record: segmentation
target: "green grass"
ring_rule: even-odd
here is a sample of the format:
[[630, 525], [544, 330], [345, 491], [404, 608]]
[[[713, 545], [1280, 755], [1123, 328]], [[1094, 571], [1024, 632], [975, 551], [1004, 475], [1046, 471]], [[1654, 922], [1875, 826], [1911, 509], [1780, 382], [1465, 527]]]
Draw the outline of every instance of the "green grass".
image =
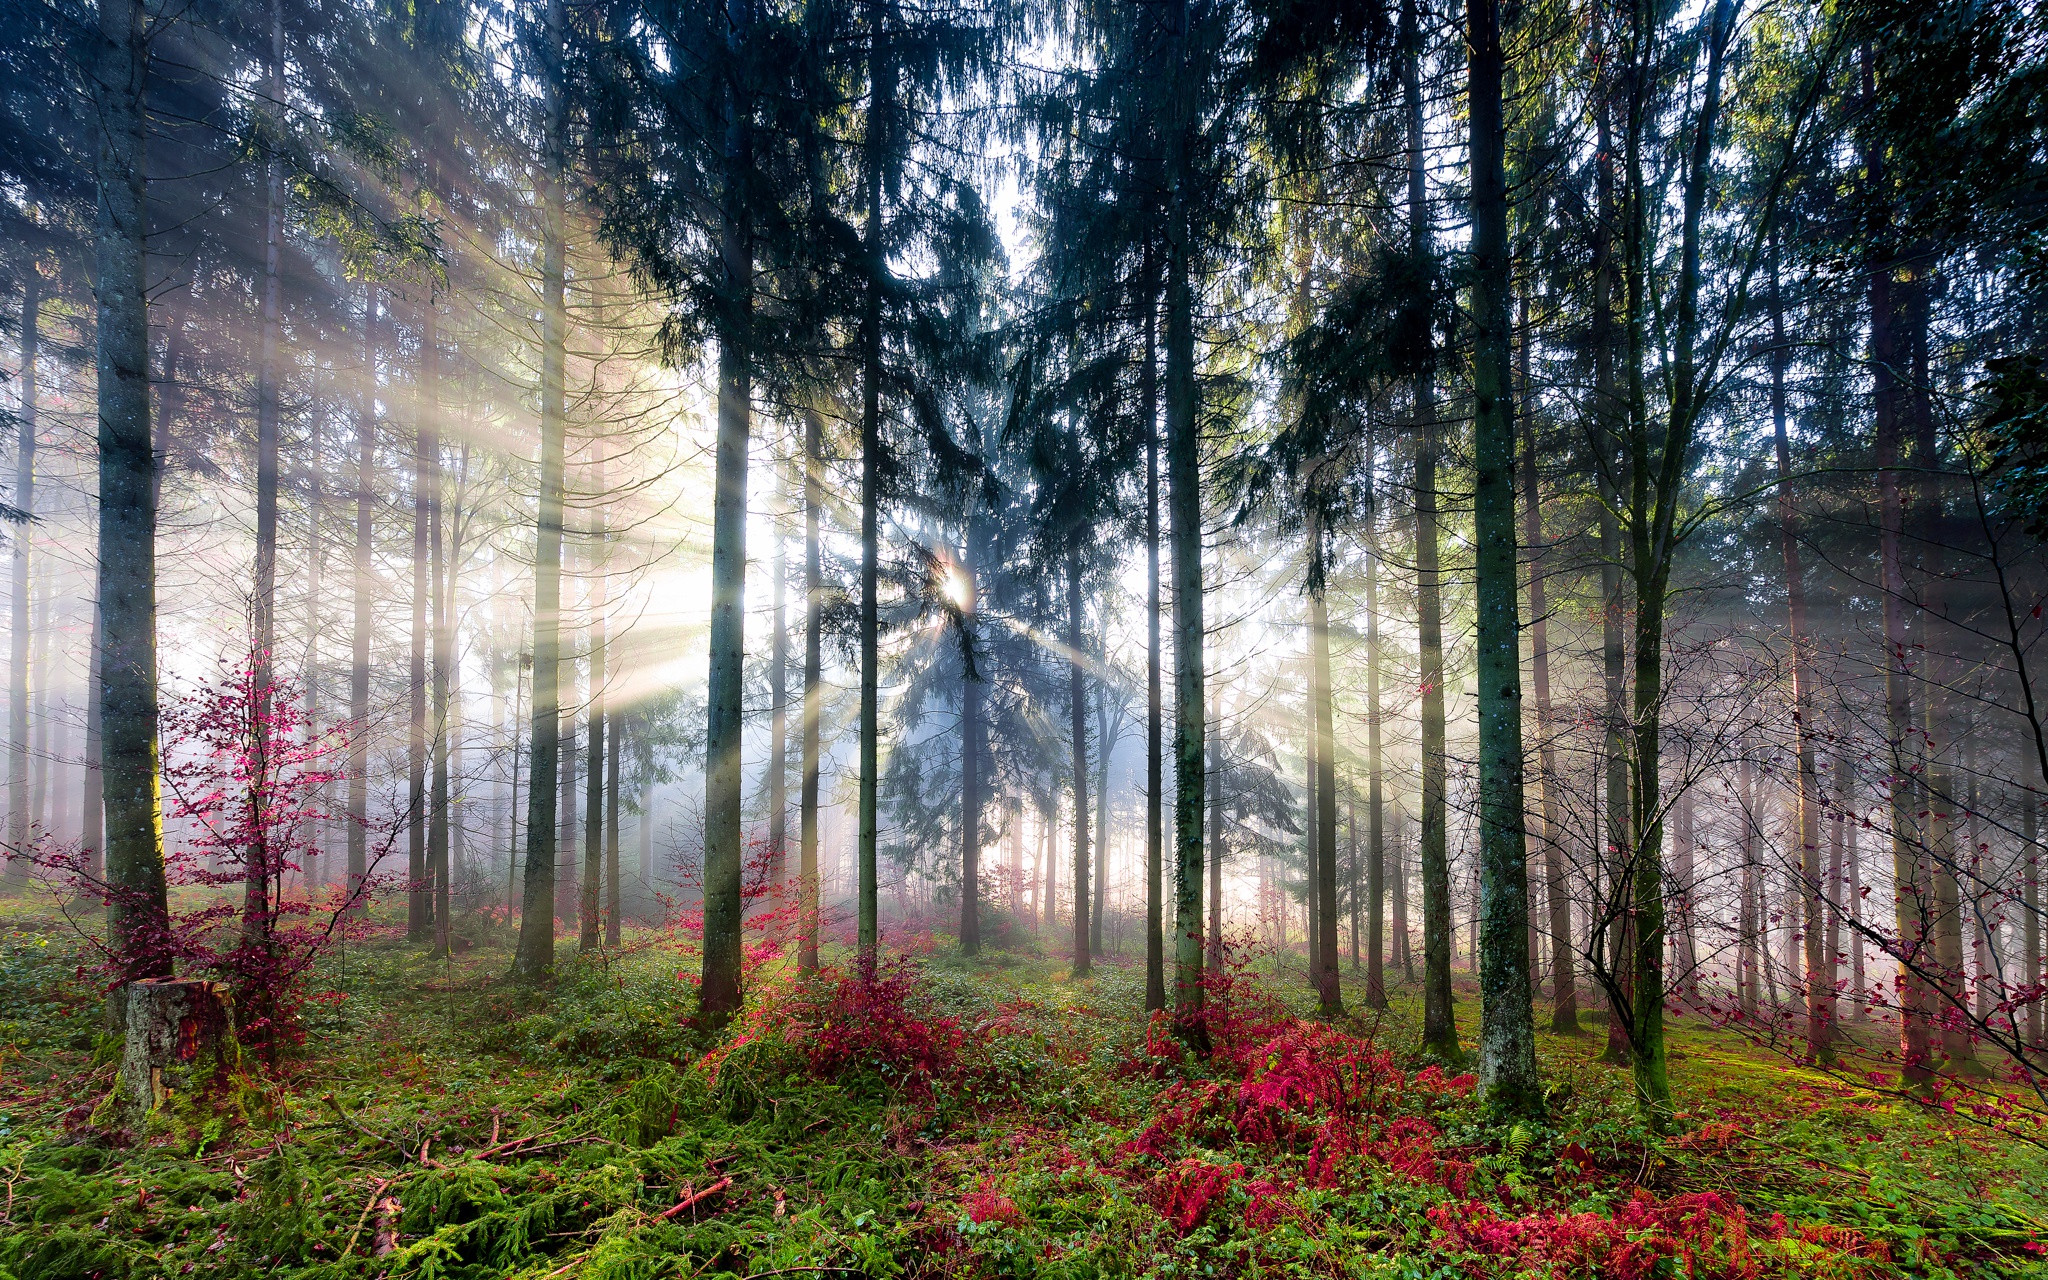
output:
[[[117, 1146], [87, 1121], [113, 1076], [92, 1050], [99, 1011], [62, 920], [14, 902], [0, 927], [0, 1277], [285, 1276], [644, 1278], [790, 1275], [1095, 1277], [1118, 1276], [1547, 1274], [1543, 1268], [1454, 1250], [1427, 1213], [1470, 1200], [1503, 1217], [1613, 1214], [1641, 1189], [1659, 1199], [1715, 1191], [1748, 1212], [1759, 1274], [2028, 1275], [2037, 1225], [2048, 1218], [2048, 1165], [2034, 1142], [1801, 1068], [1691, 1017], [1675, 1023], [1673, 1072], [1682, 1138], [1660, 1142], [1634, 1123], [1626, 1071], [1597, 1062], [1600, 1038], [1541, 1036], [1544, 1071], [1554, 1084], [1550, 1122], [1501, 1132], [1467, 1099], [1416, 1094], [1402, 1105], [1434, 1127], [1438, 1155], [1471, 1169], [1463, 1193], [1356, 1160], [1326, 1186], [1307, 1174], [1309, 1151], [1250, 1138], [1223, 1119], [1194, 1126], [1173, 1151], [1180, 1172], [1128, 1148], [1169, 1102], [1216, 1079], [1227, 1103], [1237, 1079], [1218, 1065], [1146, 1056], [1141, 970], [1115, 961], [1076, 983], [1057, 961], [1002, 953], [971, 961], [939, 947], [919, 963], [920, 1014], [959, 1021], [972, 1069], [926, 1092], [875, 1068], [819, 1079], [773, 1016], [741, 1020], [749, 1044], [722, 1049], [686, 1026], [695, 956], [671, 938], [639, 932], [619, 954], [583, 962], [565, 954], [560, 981], [543, 995], [505, 985], [508, 936], [476, 927], [474, 948], [440, 963], [392, 940], [355, 946], [326, 965], [303, 1056], [258, 1084], [245, 1119]], [[1162, 1211], [1162, 1189], [1196, 1165], [1243, 1169], [1184, 1233]], [[1857, 1230], [1892, 1261], [1834, 1252], [1768, 1226], [1772, 1217]], [[1389, 1013], [1344, 1027], [1406, 1057], [1419, 1010], [1400, 990]], [[1291, 972], [1266, 983], [1296, 1013], [1312, 1004], [1305, 982]], [[1460, 1027], [1472, 1035], [1477, 994], [1460, 989]], [[764, 991], [791, 980], [773, 966], [756, 977]]]

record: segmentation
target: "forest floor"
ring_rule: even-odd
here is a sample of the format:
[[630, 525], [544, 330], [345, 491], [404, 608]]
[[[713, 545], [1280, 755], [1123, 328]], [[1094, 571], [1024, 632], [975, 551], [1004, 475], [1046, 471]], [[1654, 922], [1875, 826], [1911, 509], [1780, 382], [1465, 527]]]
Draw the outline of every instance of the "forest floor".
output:
[[[710, 1042], [683, 1024], [696, 962], [685, 941], [646, 930], [603, 959], [562, 958], [560, 980], [543, 995], [508, 986], [506, 936], [480, 927], [471, 950], [440, 963], [395, 940], [357, 944], [325, 966], [302, 1052], [281, 1070], [255, 1074], [232, 1112], [138, 1140], [92, 1127], [114, 1069], [94, 1048], [99, 1009], [62, 918], [16, 902], [0, 906], [0, 1277], [327, 1276], [575, 1278], [830, 1276], [1958, 1276], [2048, 1274], [2048, 1155], [2020, 1115], [1923, 1104], [1817, 1073], [1693, 1015], [1673, 1027], [1677, 1136], [1657, 1139], [1635, 1124], [1627, 1071], [1597, 1061], [1605, 1036], [1539, 1036], [1551, 1110], [1545, 1125], [1489, 1123], [1464, 1076], [1413, 1061], [1417, 1002], [1399, 989], [1387, 1014], [1324, 1026], [1299, 1018], [1311, 1001], [1299, 974], [1237, 974], [1214, 991], [1213, 1054], [1197, 1061], [1142, 1015], [1142, 965], [1112, 959], [1077, 981], [1060, 960], [998, 952], [970, 961], [940, 939], [872, 984], [796, 980], [782, 957], [758, 957], [748, 1013]], [[1476, 989], [1461, 985], [1457, 1013], [1469, 1044], [1479, 1012]]]

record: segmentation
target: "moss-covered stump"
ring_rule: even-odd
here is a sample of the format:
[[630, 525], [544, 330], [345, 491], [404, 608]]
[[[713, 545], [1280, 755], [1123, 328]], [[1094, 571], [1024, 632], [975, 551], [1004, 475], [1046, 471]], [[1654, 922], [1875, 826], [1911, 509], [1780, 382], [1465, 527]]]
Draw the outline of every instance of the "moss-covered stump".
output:
[[130, 1118], [141, 1121], [221, 1091], [239, 1071], [240, 1059], [234, 1032], [233, 996], [225, 983], [205, 980], [165, 978], [139, 980], [126, 987], [126, 1024], [123, 1051], [114, 1102]]

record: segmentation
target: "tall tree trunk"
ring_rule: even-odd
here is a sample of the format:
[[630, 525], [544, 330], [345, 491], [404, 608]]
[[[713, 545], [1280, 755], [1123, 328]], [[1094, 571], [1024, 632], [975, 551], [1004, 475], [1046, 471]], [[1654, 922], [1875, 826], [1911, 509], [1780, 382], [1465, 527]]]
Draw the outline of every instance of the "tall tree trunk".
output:
[[[983, 772], [986, 730], [983, 721], [983, 678], [976, 659], [980, 526], [975, 512], [971, 508], [965, 520], [960, 567], [963, 596], [961, 601], [963, 672], [961, 699], [962, 820], [960, 941], [965, 955], [980, 954], [982, 818], [987, 789]], [[977, 432], [975, 447], [981, 447]]]
[[1554, 742], [1556, 732], [1551, 698], [1546, 569], [1547, 550], [1544, 538], [1536, 440], [1532, 412], [1523, 417], [1524, 466], [1523, 479], [1525, 537], [1531, 550], [1528, 596], [1532, 683], [1536, 706], [1538, 779], [1541, 798], [1540, 814], [1551, 964], [1552, 1032], [1565, 1035], [1579, 1035], [1571, 905], [1564, 855], [1558, 789], [1560, 784]]
[[799, 843], [799, 968], [808, 975], [818, 972], [820, 890], [818, 858], [822, 634], [823, 591], [820, 540], [820, 524], [823, 495], [822, 420], [816, 410], [806, 409], [804, 458], [805, 532], [805, 646], [802, 681]]
[[1923, 689], [1922, 785], [1925, 790], [1923, 849], [1933, 869], [1935, 959], [1938, 971], [1934, 1009], [1941, 1020], [1941, 1053], [1953, 1068], [1981, 1075], [1966, 1016], [1968, 1012], [1963, 935], [1965, 860], [1959, 859], [1956, 836], [1958, 799], [1953, 751], [1967, 736], [1967, 717], [1959, 726], [1947, 692], [1959, 663], [1937, 641], [1934, 628], [1947, 620], [1946, 586], [1949, 568], [1945, 548], [1957, 541], [1949, 534], [1936, 423], [1931, 399], [1928, 345], [1933, 288], [1931, 256], [1924, 246], [1915, 246], [1914, 261], [1900, 282], [1901, 318], [1905, 321], [1908, 374], [1899, 392], [1912, 423], [1921, 586], [1917, 621], [1917, 675]]
[[880, 297], [886, 264], [883, 218], [884, 168], [892, 141], [889, 136], [896, 81], [884, 0], [867, 0], [871, 47], [870, 98], [865, 145], [863, 256], [869, 276], [863, 295], [860, 337], [862, 368], [861, 580], [860, 584], [859, 807], [857, 962], [863, 978], [873, 978], [879, 945], [877, 866], [879, 750], [877, 574], [879, 561], [880, 382], [882, 378]]
[[408, 690], [409, 700], [407, 844], [408, 860], [407, 930], [409, 942], [427, 942], [433, 927], [433, 851], [429, 848], [430, 802], [428, 787], [429, 712], [428, 699], [428, 637], [432, 574], [432, 535], [439, 460], [437, 381], [434, 375], [434, 304], [430, 299], [420, 306], [422, 347], [419, 384], [416, 400], [416, 444], [413, 466], [412, 597]]
[[1482, 994], [1480, 1076], [1488, 1105], [1509, 1114], [1541, 1113], [1544, 1099], [1536, 1066], [1530, 985], [1529, 922], [1524, 794], [1515, 484], [1516, 460], [1510, 295], [1512, 286], [1502, 98], [1503, 58], [1498, 0], [1468, 0], [1468, 113], [1472, 195], [1472, 274], [1475, 507], [1481, 919], [1477, 945]]
[[[149, 72], [144, 0], [100, 0], [90, 63], [96, 137], [95, 297], [99, 480], [98, 593], [102, 614], [102, 743], [106, 817], [109, 944], [124, 979], [169, 976], [168, 913], [158, 789], [159, 744], [156, 625], [155, 468], [150, 428], [148, 334], [144, 257], [146, 228], [144, 92]], [[125, 1015], [124, 986], [114, 987], [109, 1024], [117, 1027]]]
[[[24, 523], [15, 530], [12, 560], [10, 634], [10, 710], [8, 780], [8, 828], [5, 882], [10, 891], [17, 891], [28, 882], [32, 858], [29, 790], [32, 617], [30, 560], [33, 541], [33, 523]], [[20, 339], [21, 365], [18, 377], [17, 450], [13, 505], [33, 520], [39, 404], [38, 370], [42, 281], [40, 262], [32, 262], [24, 277]]]
[[105, 877], [104, 840], [104, 803], [102, 781], [101, 661], [104, 648], [104, 634], [101, 611], [96, 601], [93, 605], [89, 662], [81, 808], [81, 848], [86, 874], [94, 880], [103, 882]]
[[1145, 434], [1146, 484], [1147, 619], [1146, 835], [1146, 1011], [1153, 1012], [1166, 1008], [1163, 862], [1161, 633], [1158, 417], [1156, 328], [1158, 308], [1156, 265], [1148, 245], [1144, 275], [1146, 285], [1140, 414]]
[[[429, 804], [428, 861], [432, 883], [433, 955], [438, 958], [452, 955], [451, 748], [454, 729], [451, 698], [455, 650], [454, 646], [452, 525], [444, 509], [446, 480], [438, 427], [440, 376], [438, 342], [428, 350], [430, 387], [429, 412], [437, 419], [429, 480], [429, 560], [431, 611], [431, 705], [430, 709], [431, 787]], [[438, 337], [436, 324], [427, 331]]]
[[[1446, 828], [1447, 814], [1446, 740], [1438, 538], [1437, 450], [1433, 375], [1424, 371], [1413, 378], [1412, 409], [1416, 435], [1414, 465], [1416, 534], [1417, 614], [1421, 687], [1422, 793], [1420, 851], [1424, 923], [1424, 1014], [1422, 1044], [1425, 1051], [1449, 1063], [1462, 1061], [1453, 1014], [1451, 975], [1452, 913]], [[1408, 168], [1407, 209], [1410, 255], [1420, 263], [1432, 250], [1425, 172], [1426, 146], [1421, 84], [1420, 0], [1403, 0], [1399, 22]]]
[[1738, 783], [1741, 827], [1738, 845], [1740, 861], [1740, 900], [1738, 926], [1736, 983], [1738, 1008], [1743, 1014], [1753, 1016], [1757, 1011], [1758, 989], [1757, 931], [1760, 920], [1756, 904], [1758, 893], [1755, 847], [1757, 823], [1754, 805], [1755, 787], [1750, 753], [1746, 742], [1741, 748]]
[[[1208, 879], [1208, 913], [1206, 963], [1210, 970], [1221, 975], [1225, 960], [1225, 941], [1222, 928], [1223, 870], [1228, 850], [1221, 781], [1225, 777], [1221, 721], [1220, 716], [1209, 727], [1208, 758], [1211, 784], [1208, 788], [1208, 844], [1209, 856]], [[1284, 924], [1280, 944], [1284, 952], [1286, 945]]]
[[562, 66], [565, 0], [547, 0], [543, 163], [540, 172], [542, 219], [542, 324], [540, 457], [535, 572], [525, 868], [518, 944], [513, 969], [515, 979], [533, 984], [549, 979], [553, 970], [556, 862], [557, 778], [560, 750], [561, 591], [566, 457], [566, 295], [564, 254], [567, 108]]
[[1357, 794], [1355, 786], [1346, 786], [1344, 793], [1345, 801], [1347, 848], [1346, 888], [1345, 892], [1349, 918], [1350, 968], [1355, 975], [1361, 968], [1364, 925], [1363, 920], [1364, 883], [1357, 819]]
[[[256, 425], [255, 556], [251, 640], [252, 682], [260, 708], [267, 713], [273, 698], [279, 482], [281, 260], [284, 206], [282, 161], [273, 153], [266, 165], [264, 273], [261, 293]], [[270, 932], [271, 889], [277, 855], [264, 838], [265, 825], [259, 825], [256, 837], [244, 852], [244, 899], [241, 925], [246, 946], [267, 948]], [[266, 92], [273, 110], [282, 110], [284, 44], [281, 0], [270, 0], [270, 34]], [[251, 735], [253, 776], [269, 775], [269, 715], [254, 716]]]
[[[725, 127], [720, 245], [724, 322], [719, 334], [719, 379], [709, 667], [707, 706], [703, 949], [699, 1015], [705, 1026], [717, 1026], [740, 1008], [743, 907], [742, 773], [743, 747], [745, 538], [751, 405], [751, 354], [754, 283], [753, 230], [747, 192], [754, 166], [750, 103], [741, 98], [737, 84], [728, 84], [723, 110]], [[746, 56], [751, 10], [748, 0], [728, 0], [727, 50], [736, 61]]]
[[1082, 630], [1083, 612], [1083, 576], [1077, 541], [1071, 541], [1067, 552], [1069, 685], [1073, 810], [1073, 863], [1072, 970], [1075, 977], [1086, 976], [1091, 972], [1089, 917], [1090, 852], [1089, 848], [1087, 706]]
[[1824, 893], [1820, 865], [1821, 802], [1814, 739], [1814, 701], [1807, 652], [1809, 646], [1796, 500], [1792, 488], [1785, 376], [1789, 353], [1785, 331], [1777, 232], [1772, 230], [1770, 250], [1770, 298], [1772, 333], [1771, 402], [1778, 481], [1778, 519], [1782, 558], [1786, 578], [1793, 717], [1797, 769], [1796, 824], [1800, 845], [1798, 864], [1803, 882], [1802, 891], [1807, 1053], [1816, 1063], [1831, 1064], [1835, 1056], [1831, 1041], [1835, 1014], [1829, 955], [1822, 916]]
[[1305, 935], [1304, 971], [1308, 978], [1311, 990], [1315, 990], [1318, 977], [1320, 915], [1317, 908], [1319, 835], [1320, 806], [1318, 802], [1320, 741], [1315, 729], [1315, 695], [1313, 671], [1313, 644], [1311, 640], [1308, 666], [1311, 672], [1308, 694], [1308, 726], [1304, 755], [1304, 798], [1302, 831], [1304, 931]]
[[[1902, 556], [1903, 508], [1900, 484], [1901, 432], [1892, 265], [1887, 259], [1871, 266], [1867, 287], [1876, 462], [1878, 470], [1880, 536], [1879, 554], [1885, 663], [1886, 734], [1889, 748], [1888, 777], [1897, 942], [1899, 953], [1900, 1053], [1904, 1080], [1920, 1086], [1933, 1076], [1932, 995], [1924, 974], [1934, 961], [1928, 932], [1932, 917], [1931, 874], [1919, 842], [1920, 789], [1910, 759], [1915, 728], [1912, 717], [1910, 655]], [[1881, 150], [1867, 143], [1865, 186], [1882, 191], [1884, 180]], [[1872, 93], [1872, 55], [1866, 47], [1862, 55], [1865, 97]]]
[[[1365, 937], [1367, 1005], [1376, 1011], [1387, 1008], [1385, 976], [1386, 858], [1382, 702], [1382, 659], [1378, 575], [1380, 562], [1379, 525], [1376, 514], [1370, 517], [1372, 543], [1368, 548], [1365, 572], [1367, 719], [1367, 828]], [[1377, 493], [1372, 469], [1376, 459], [1376, 447], [1369, 441], [1366, 452], [1367, 470], [1365, 490], [1369, 496]]]
[[[2020, 796], [2022, 808], [2022, 837], [2024, 849], [2023, 891], [2023, 931], [2024, 965], [2021, 982], [2029, 987], [2042, 981], [2043, 965], [2041, 915], [2043, 905], [2040, 885], [2039, 798], [2029, 791], [2023, 791]], [[2042, 1042], [2043, 1027], [2042, 1002], [2037, 999], [2027, 1003], [2025, 1019], [2025, 1044], [2037, 1050]]]
[[788, 624], [786, 600], [787, 571], [785, 523], [789, 513], [787, 468], [779, 463], [776, 468], [777, 487], [770, 568], [771, 585], [770, 688], [770, 755], [768, 769], [768, 882], [780, 891], [787, 879], [787, 850]]
[[604, 808], [607, 760], [607, 593], [606, 522], [603, 508], [606, 480], [602, 460], [596, 470], [597, 497], [590, 519], [590, 553], [588, 559], [593, 590], [592, 617], [590, 626], [589, 699], [585, 776], [584, 860], [579, 899], [579, 952], [595, 951], [601, 944], [606, 822]]
[[[1104, 920], [1107, 909], [1107, 887], [1109, 854], [1108, 799], [1108, 772], [1111, 755], [1121, 728], [1121, 716], [1112, 724], [1107, 710], [1103, 680], [1097, 679], [1092, 685], [1096, 724], [1096, 745], [1094, 798], [1095, 808], [1094, 836], [1095, 852], [1092, 881], [1093, 903], [1090, 918], [1089, 948], [1091, 955], [1098, 958], [1104, 955]], [[1099, 651], [1095, 656], [1097, 662], [1106, 665], [1106, 657]]]
[[1337, 798], [1336, 794], [1334, 713], [1328, 613], [1324, 577], [1326, 555], [1324, 521], [1320, 514], [1310, 513], [1310, 531], [1312, 572], [1309, 596], [1312, 663], [1313, 729], [1316, 742], [1316, 881], [1317, 947], [1311, 959], [1319, 1001], [1319, 1017], [1336, 1018], [1343, 1012], [1338, 964], [1338, 905], [1336, 863]]
[[[1173, 588], [1172, 618], [1175, 641], [1175, 994], [1175, 1021], [1184, 1040], [1205, 1052], [1209, 1041], [1199, 1022], [1203, 996], [1203, 959], [1201, 907], [1206, 746], [1199, 399], [1194, 354], [1193, 230], [1189, 196], [1184, 189], [1190, 121], [1187, 94], [1169, 94], [1166, 133], [1166, 237], [1165, 434]], [[1190, 16], [1187, 0], [1171, 0], [1166, 21], [1168, 79], [1187, 66]]]
[[377, 323], [379, 311], [376, 285], [364, 284], [364, 327], [362, 361], [357, 391], [356, 418], [357, 465], [355, 483], [355, 520], [352, 573], [353, 617], [350, 681], [346, 877], [346, 890], [352, 911], [364, 910], [368, 869], [368, 798], [370, 649], [376, 586], [373, 564], [376, 458]]
[[605, 827], [605, 945], [615, 948], [621, 944], [623, 894], [620, 877], [619, 776], [623, 767], [622, 755], [624, 718], [623, 713], [607, 715], [609, 769], [606, 774]]

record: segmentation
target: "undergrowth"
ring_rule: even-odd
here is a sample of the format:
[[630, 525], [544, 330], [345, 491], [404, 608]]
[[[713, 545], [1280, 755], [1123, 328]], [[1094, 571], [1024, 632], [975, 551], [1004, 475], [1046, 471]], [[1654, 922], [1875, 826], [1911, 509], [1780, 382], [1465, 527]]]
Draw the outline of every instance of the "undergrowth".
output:
[[1141, 973], [1113, 961], [1077, 984], [1052, 962], [1010, 955], [979, 962], [945, 952], [888, 965], [873, 983], [763, 968], [744, 1012], [716, 1037], [685, 1024], [694, 956], [666, 935], [642, 934], [606, 957], [566, 962], [554, 988], [539, 994], [504, 985], [504, 939], [480, 925], [466, 954], [432, 965], [394, 940], [353, 945], [324, 964], [304, 1055], [260, 1082], [261, 1102], [233, 1132], [132, 1145], [88, 1120], [112, 1073], [92, 1058], [93, 1003], [55, 924], [15, 909], [0, 957], [0, 1022], [9, 1036], [0, 1101], [0, 1277], [258, 1276], [548, 1280], [797, 1275], [1048, 1277], [1261, 1276], [1748, 1278], [2014, 1275], [2038, 1267], [2042, 1164], [2035, 1149], [1762, 1059], [1729, 1036], [1678, 1020], [1682, 1134], [1658, 1140], [1630, 1120], [1625, 1073], [1594, 1063], [1592, 1042], [1544, 1037], [1545, 1074], [1556, 1083], [1545, 1124], [1494, 1125], [1474, 1102], [1472, 1080], [1411, 1061], [1412, 1010], [1327, 1025], [1303, 1020], [1306, 986], [1237, 968], [1212, 984], [1206, 1060], [1141, 1013]]

